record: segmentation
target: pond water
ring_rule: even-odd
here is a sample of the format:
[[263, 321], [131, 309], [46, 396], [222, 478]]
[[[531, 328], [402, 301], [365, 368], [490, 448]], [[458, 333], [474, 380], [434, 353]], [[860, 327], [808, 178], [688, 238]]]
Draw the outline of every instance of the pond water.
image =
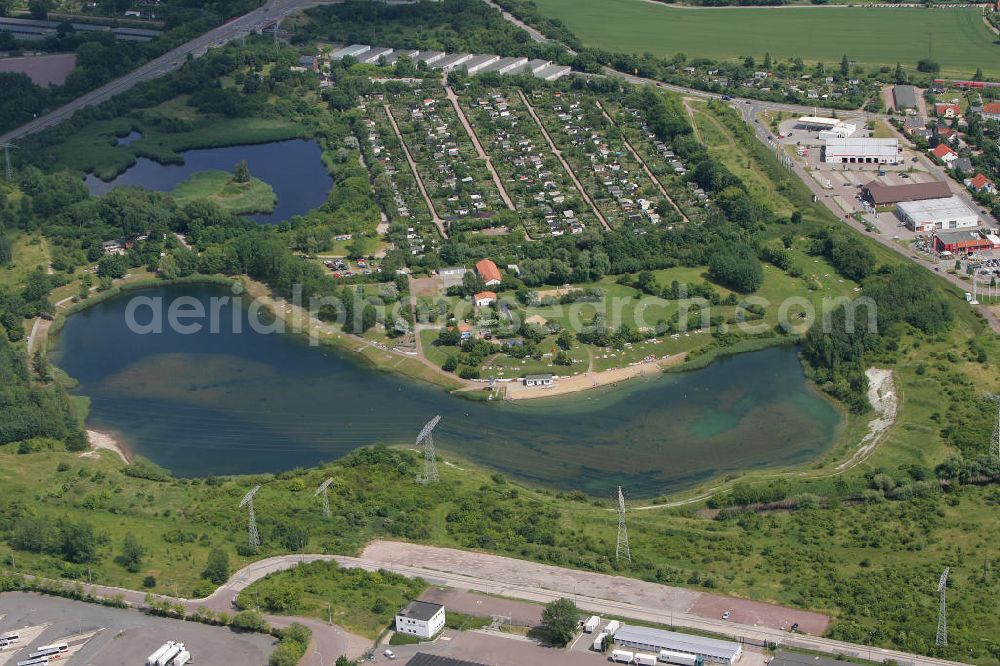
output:
[[116, 138], [116, 145], [128, 145], [141, 138], [143, 133], [133, 130], [126, 135]]
[[117, 186], [137, 186], [158, 191], [169, 191], [195, 173], [215, 169], [231, 172], [239, 161], [246, 160], [252, 175], [271, 185], [277, 197], [277, 205], [272, 213], [247, 216], [260, 223], [274, 224], [316, 208], [325, 202], [333, 185], [333, 181], [321, 160], [321, 148], [315, 140], [290, 140], [261, 144], [183, 151], [184, 164], [162, 164], [146, 158], [139, 157], [134, 165], [111, 181], [104, 181], [92, 174], [87, 174], [86, 183], [92, 195], [103, 195]]
[[[231, 292], [215, 285], [161, 287], [107, 300], [69, 318], [61, 334], [54, 360], [80, 383], [79, 392], [92, 400], [88, 426], [114, 432], [134, 451], [183, 476], [278, 471], [334, 459], [363, 445], [412, 443], [421, 426], [437, 413], [443, 417], [433, 439], [439, 448], [534, 483], [606, 496], [619, 483], [635, 498], [682, 489], [719, 473], [802, 463], [816, 457], [830, 445], [841, 421], [838, 412], [808, 385], [794, 348], [774, 348], [722, 359], [701, 370], [673, 374], [566, 397], [504, 404], [476, 402], [449, 395], [435, 386], [372, 370], [331, 347], [315, 348], [292, 336], [250, 332], [247, 308], [222, 307], [217, 334], [206, 325], [195, 335], [175, 332], [141, 335], [129, 331], [124, 314], [129, 299], [140, 296], [169, 300], [186, 295], [205, 303]], [[149, 310], [144, 308], [136, 319], [149, 321]], [[244, 332], [234, 332], [234, 319]]]

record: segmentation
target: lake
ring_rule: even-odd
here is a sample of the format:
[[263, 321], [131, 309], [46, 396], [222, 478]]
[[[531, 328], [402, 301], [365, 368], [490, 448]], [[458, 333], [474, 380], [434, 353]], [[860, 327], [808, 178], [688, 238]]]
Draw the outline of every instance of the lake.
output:
[[[111, 181], [104, 181], [92, 174], [87, 174], [86, 183], [92, 195], [102, 195], [118, 186], [136, 186], [158, 191], [169, 191], [195, 173], [215, 169], [231, 172], [239, 161], [246, 160], [252, 175], [271, 185], [277, 197], [277, 205], [272, 213], [246, 216], [260, 223], [275, 224], [318, 207], [325, 202], [333, 185], [332, 179], [321, 160], [322, 150], [316, 141], [298, 139], [261, 144], [183, 151], [184, 164], [161, 164], [147, 158], [139, 157], [134, 165]], [[137, 138], [130, 135], [124, 139], [128, 142]]]
[[502, 404], [471, 401], [449, 395], [435, 386], [367, 368], [336, 349], [312, 347], [293, 336], [250, 332], [247, 308], [222, 308], [218, 332], [138, 334], [129, 331], [124, 314], [129, 299], [141, 295], [165, 300], [187, 295], [203, 302], [232, 292], [216, 285], [165, 286], [115, 297], [69, 317], [58, 341], [54, 361], [80, 383], [78, 391], [92, 400], [88, 426], [115, 433], [133, 450], [181, 476], [273, 472], [339, 458], [356, 447], [377, 443], [412, 443], [421, 426], [436, 414], [443, 416], [434, 438], [437, 447], [531, 483], [607, 496], [619, 483], [635, 498], [683, 489], [720, 473], [804, 463], [825, 452], [841, 424], [839, 413], [807, 383], [794, 347], [782, 347], [720, 359], [702, 370], [634, 381], [573, 396]]

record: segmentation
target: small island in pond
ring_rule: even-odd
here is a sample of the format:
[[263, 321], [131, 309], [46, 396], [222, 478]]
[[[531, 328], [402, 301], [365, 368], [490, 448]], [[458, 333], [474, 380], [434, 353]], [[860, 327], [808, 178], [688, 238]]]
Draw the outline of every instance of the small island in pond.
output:
[[271, 185], [250, 175], [244, 163], [240, 163], [233, 174], [220, 170], [209, 170], [196, 173], [176, 186], [172, 195], [176, 202], [182, 205], [198, 200], [209, 200], [215, 202], [228, 211], [237, 214], [272, 213], [277, 203], [277, 198]]

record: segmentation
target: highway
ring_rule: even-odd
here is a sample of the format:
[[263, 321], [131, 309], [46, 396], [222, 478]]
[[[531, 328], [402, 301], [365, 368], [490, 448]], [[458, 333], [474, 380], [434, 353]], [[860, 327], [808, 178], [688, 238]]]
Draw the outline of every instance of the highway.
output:
[[182, 66], [189, 56], [200, 57], [209, 50], [262, 29], [288, 15], [319, 4], [323, 4], [324, 0], [269, 0], [265, 5], [249, 13], [234, 19], [148, 62], [127, 74], [87, 93], [48, 114], [39, 117], [1, 136], [0, 143], [12, 142], [31, 134], [52, 127], [69, 118], [79, 109], [99, 104], [145, 81], [157, 78]]

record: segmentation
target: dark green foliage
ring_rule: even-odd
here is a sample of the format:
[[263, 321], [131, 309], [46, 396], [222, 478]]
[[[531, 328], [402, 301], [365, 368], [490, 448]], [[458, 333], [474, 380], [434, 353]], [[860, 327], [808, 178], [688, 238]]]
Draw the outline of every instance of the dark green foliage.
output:
[[750, 293], [756, 291], [763, 282], [763, 268], [756, 254], [747, 245], [731, 245], [717, 248], [709, 260], [709, 275], [715, 281], [736, 291], [743, 293]]
[[838, 231], [829, 232], [824, 230], [815, 237], [811, 250], [816, 254], [822, 254], [828, 258], [835, 267], [843, 276], [855, 281], [859, 282], [872, 273], [875, 267], [875, 257], [869, 248], [857, 237], [849, 233]]
[[202, 577], [218, 585], [225, 583], [229, 577], [230, 571], [229, 556], [226, 551], [220, 548], [215, 548], [209, 555], [205, 570], [202, 573]]
[[542, 615], [542, 625], [546, 629], [548, 642], [557, 646], [566, 646], [577, 632], [580, 614], [574, 602], [570, 599], [562, 598], [545, 605]]
[[133, 534], [130, 532], [125, 535], [123, 542], [121, 553], [117, 560], [119, 564], [132, 573], [138, 572], [142, 566], [142, 560], [145, 554], [145, 550]]

